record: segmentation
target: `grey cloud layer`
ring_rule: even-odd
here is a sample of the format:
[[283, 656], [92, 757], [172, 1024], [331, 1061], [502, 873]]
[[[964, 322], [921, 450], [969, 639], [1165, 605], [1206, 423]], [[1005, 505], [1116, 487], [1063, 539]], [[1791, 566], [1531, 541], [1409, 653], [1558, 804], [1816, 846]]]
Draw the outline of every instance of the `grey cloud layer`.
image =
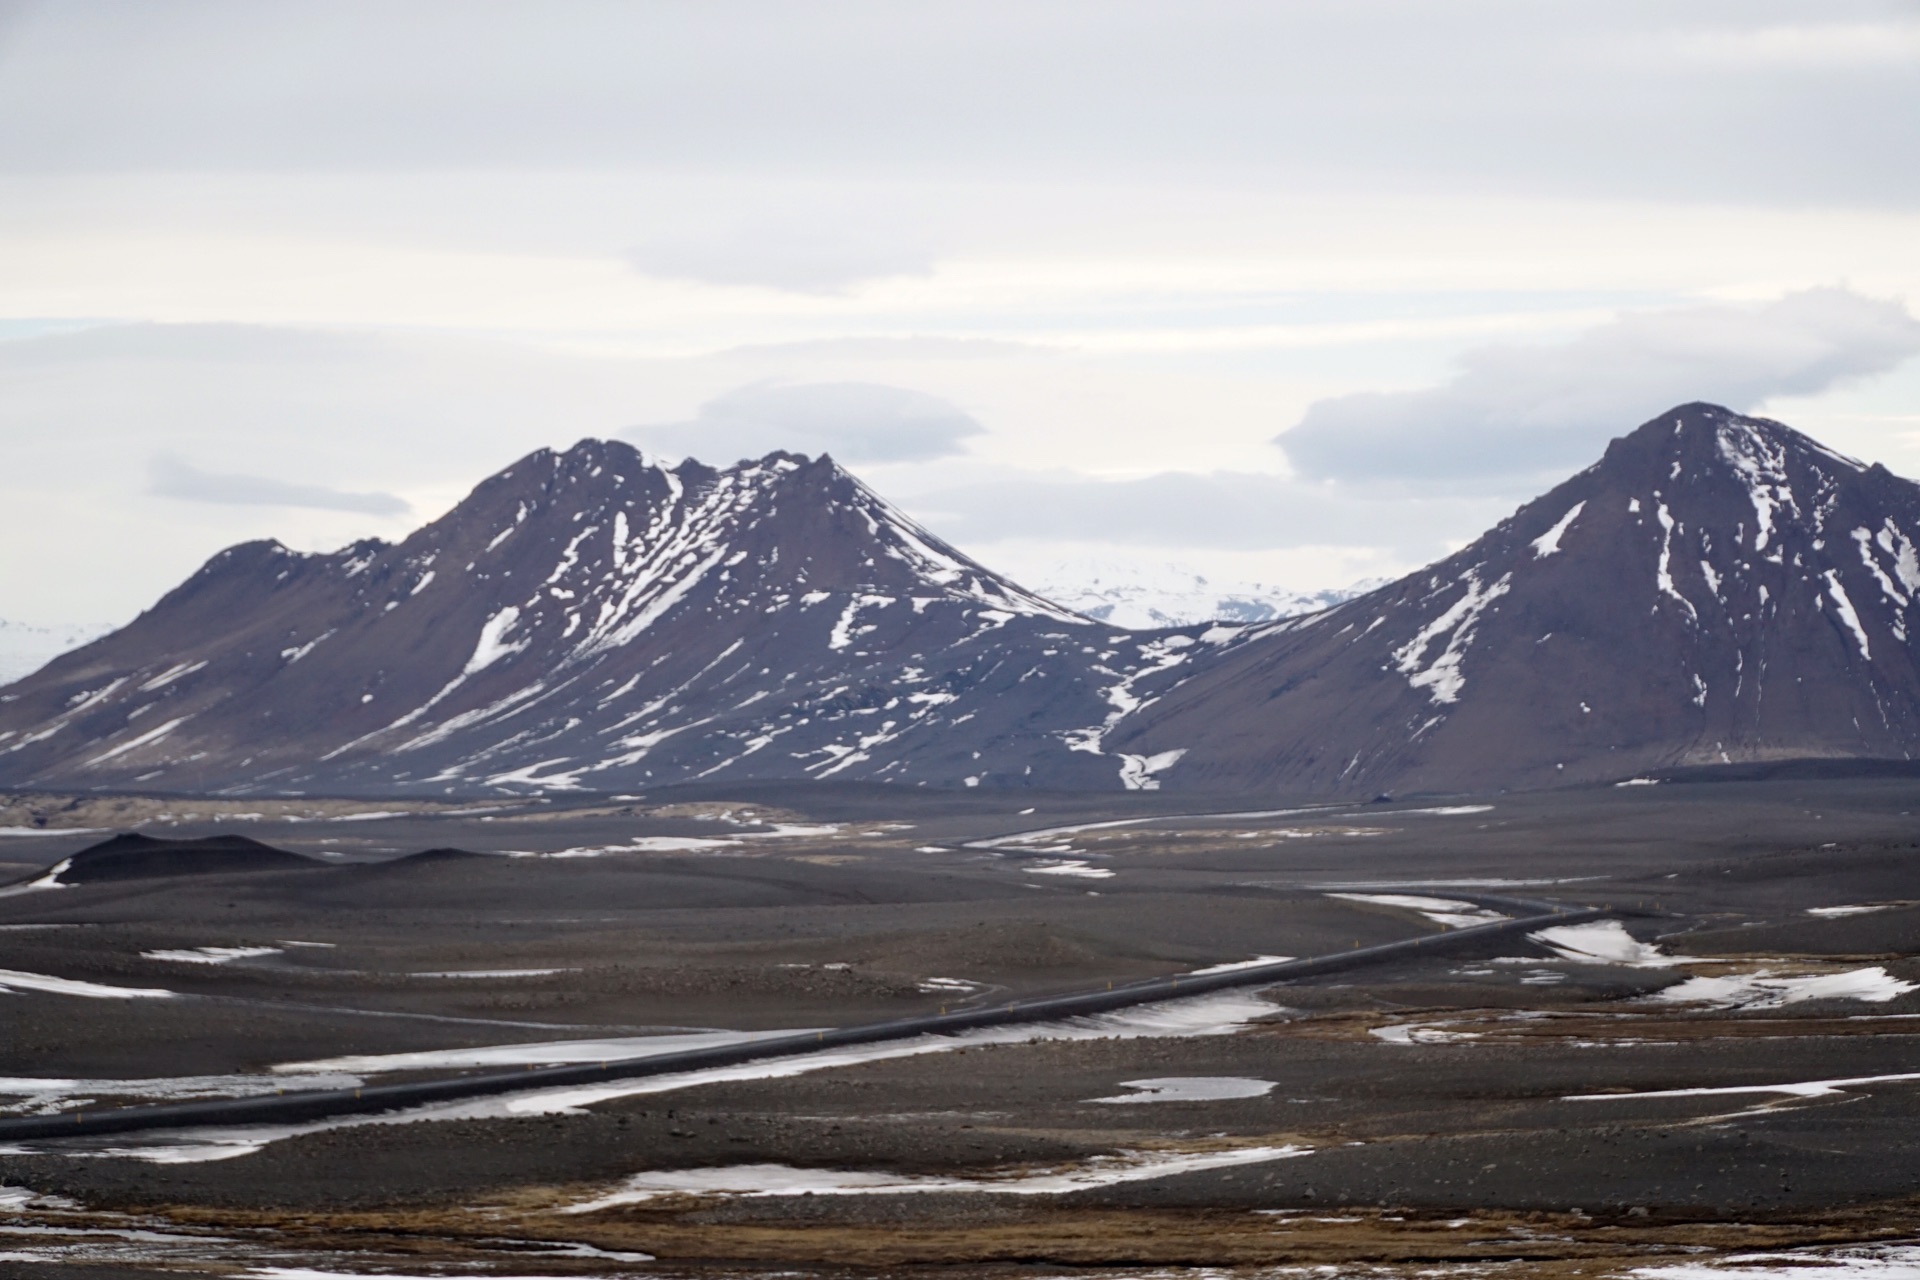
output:
[[1238, 183], [1323, 175], [1500, 183], [1507, 188], [1766, 203], [1920, 201], [1910, 122], [1920, 115], [1920, 47], [1912, 7], [1887, 0], [1712, 0], [1543, 6], [1530, 0], [1351, 0], [1337, 4], [1274, 4], [1264, 0], [1083, 0], [892, 4], [877, 0], [643, 5], [574, 0], [519, 4], [221, 1], [151, 5], [72, 0], [0, 13], [0, 168], [27, 170], [197, 169], [756, 168], [838, 175], [917, 172], [1136, 177], [1205, 171]]
[[624, 434], [630, 439], [653, 451], [721, 464], [778, 450], [815, 454], [828, 453], [847, 463], [923, 462], [958, 454], [965, 439], [985, 433], [980, 423], [956, 406], [935, 396], [896, 387], [864, 383], [760, 383], [743, 387], [702, 404], [692, 422], [635, 428]]
[[724, 285], [761, 285], [806, 294], [838, 294], [869, 280], [928, 274], [934, 257], [924, 240], [895, 227], [860, 225], [868, 220], [846, 215], [830, 219], [817, 214], [740, 220], [716, 226], [655, 232], [627, 254], [629, 262], [645, 275]]
[[308, 508], [384, 516], [405, 515], [411, 506], [398, 496], [380, 492], [349, 492], [320, 486], [299, 484], [266, 477], [205, 471], [172, 455], [158, 455], [150, 463], [150, 493], [163, 497], [217, 504]]
[[1585, 464], [1606, 440], [1678, 403], [1704, 399], [1746, 411], [1773, 397], [1816, 393], [1850, 378], [1885, 372], [1920, 351], [1920, 324], [1902, 305], [1837, 289], [1815, 289], [1758, 305], [1706, 306], [1623, 316], [1560, 346], [1493, 346], [1464, 354], [1459, 375], [1445, 385], [1416, 391], [1352, 394], [1315, 402], [1295, 427], [1275, 439], [1302, 476], [1323, 479], [1457, 479], [1538, 475]]

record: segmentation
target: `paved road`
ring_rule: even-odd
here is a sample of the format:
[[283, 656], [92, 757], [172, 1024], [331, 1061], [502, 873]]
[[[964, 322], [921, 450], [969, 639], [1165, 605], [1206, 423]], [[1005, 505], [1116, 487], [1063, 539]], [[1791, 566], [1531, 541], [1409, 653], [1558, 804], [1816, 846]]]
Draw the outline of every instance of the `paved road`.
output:
[[0, 1140], [92, 1135], [193, 1126], [300, 1123], [341, 1115], [375, 1113], [426, 1104], [559, 1086], [582, 1086], [786, 1057], [825, 1049], [1088, 1015], [1235, 988], [1255, 987], [1469, 947], [1487, 939], [1620, 914], [1611, 908], [1555, 909], [1548, 912], [1322, 956], [1283, 961], [1221, 972], [1153, 979], [1099, 989], [756, 1041], [749, 1043], [592, 1064], [574, 1064], [342, 1090], [309, 1091], [277, 1096], [153, 1105], [28, 1117], [0, 1118]]

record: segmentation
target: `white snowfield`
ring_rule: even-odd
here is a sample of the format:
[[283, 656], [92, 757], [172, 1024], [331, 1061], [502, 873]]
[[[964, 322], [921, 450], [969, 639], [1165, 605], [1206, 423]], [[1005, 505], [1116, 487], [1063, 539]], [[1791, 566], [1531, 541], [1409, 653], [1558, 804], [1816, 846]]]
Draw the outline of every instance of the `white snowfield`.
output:
[[1870, 1244], [1866, 1245], [1820, 1246], [1776, 1252], [1736, 1254], [1717, 1259], [1676, 1263], [1634, 1269], [1630, 1274], [1648, 1280], [1810, 1280], [1920, 1280], [1920, 1246], [1909, 1244]]
[[1529, 938], [1544, 945], [1562, 957], [1577, 962], [1665, 968], [1682, 962], [1684, 957], [1668, 956], [1657, 946], [1634, 939], [1619, 921], [1604, 920], [1572, 925], [1550, 927], [1528, 934]]
[[1109, 868], [1092, 866], [1085, 860], [1068, 859], [1055, 861], [1030, 863], [1022, 869], [1028, 874], [1095, 879], [1111, 878], [1117, 873]]
[[1725, 1009], [1768, 1009], [1822, 998], [1884, 1004], [1919, 988], [1920, 984], [1897, 978], [1880, 966], [1826, 972], [1783, 974], [1766, 962], [1737, 963], [1665, 953], [1656, 945], [1635, 940], [1618, 921], [1597, 921], [1571, 926], [1556, 926], [1527, 935], [1569, 962], [1648, 968], [1701, 967], [1733, 971], [1693, 975], [1646, 998], [1652, 1002], [1706, 1004]]
[[143, 958], [158, 961], [212, 965], [221, 965], [244, 959], [257, 958], [284, 953], [284, 949], [276, 946], [203, 946], [193, 948], [157, 949], [141, 952]]
[[265, 1096], [288, 1091], [354, 1088], [364, 1083], [359, 1076], [333, 1072], [315, 1072], [275, 1077], [257, 1074], [115, 1079], [0, 1077], [0, 1096], [18, 1100], [0, 1105], [0, 1112], [15, 1114], [47, 1114], [90, 1103], [99, 1098], [134, 1099], [148, 1102]]
[[1341, 587], [1305, 592], [1269, 584], [1211, 578], [1188, 566], [1172, 563], [1082, 558], [1053, 562], [1028, 575], [1039, 595], [1096, 620], [1118, 627], [1138, 630], [1183, 626], [1212, 621], [1234, 624], [1258, 623], [1319, 612], [1383, 584], [1375, 579]]
[[1261, 955], [1245, 960], [1219, 963], [1189, 971], [1188, 976], [1197, 976], [1216, 973], [1236, 971], [1290, 961], [1296, 957], [1284, 955]]
[[1721, 1096], [1776, 1095], [1784, 1097], [1811, 1098], [1834, 1096], [1847, 1090], [1871, 1085], [1920, 1081], [1920, 1072], [1837, 1078], [1756, 1085], [1703, 1087], [1623, 1093], [1565, 1095], [1563, 1101], [1612, 1101]]
[[1255, 1078], [1218, 1076], [1214, 1077], [1169, 1077], [1122, 1081], [1121, 1087], [1135, 1091], [1127, 1094], [1095, 1098], [1088, 1101], [1103, 1104], [1125, 1104], [1230, 1100], [1264, 1096], [1275, 1087], [1275, 1083]]
[[1842, 999], [1870, 1003], [1887, 1003], [1917, 988], [1918, 984], [1894, 977], [1879, 965], [1849, 971], [1801, 976], [1776, 976], [1766, 972], [1694, 977], [1655, 993], [1652, 998], [1663, 1002], [1712, 1004], [1724, 1008], [1753, 1009], [1775, 1008], [1817, 999]]
[[30, 893], [72, 887], [65, 884], [60, 878], [63, 873], [70, 869], [72, 859], [68, 858], [57, 862], [41, 875], [31, 880], [0, 889], [0, 897], [15, 896]]
[[667, 1197], [698, 1196], [733, 1198], [806, 1195], [888, 1195], [946, 1193], [1022, 1195], [1054, 1195], [1211, 1169], [1236, 1167], [1310, 1155], [1312, 1147], [1287, 1145], [1241, 1147], [1201, 1151], [1125, 1151], [1081, 1164], [1031, 1172], [1012, 1172], [1000, 1177], [936, 1177], [851, 1170], [805, 1169], [769, 1164], [649, 1172], [633, 1176], [612, 1193], [566, 1207], [563, 1213], [586, 1214]]
[[0, 993], [11, 994], [25, 992], [53, 994], [98, 999], [162, 999], [175, 997], [176, 993], [162, 989], [124, 987], [4, 969], [0, 969]]
[[1418, 895], [1381, 893], [1333, 892], [1325, 895], [1332, 898], [1411, 910], [1432, 922], [1448, 928], [1460, 928], [1510, 919], [1507, 915], [1465, 901]]

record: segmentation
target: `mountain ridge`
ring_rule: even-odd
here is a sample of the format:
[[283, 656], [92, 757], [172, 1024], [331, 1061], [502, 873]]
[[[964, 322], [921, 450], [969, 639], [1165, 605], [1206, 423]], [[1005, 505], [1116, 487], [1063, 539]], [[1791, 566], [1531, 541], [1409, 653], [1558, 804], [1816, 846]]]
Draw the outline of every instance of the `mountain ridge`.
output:
[[1601, 460], [1528, 504], [1452, 557], [1317, 616], [1248, 629], [1208, 668], [1129, 721], [1114, 737], [1121, 750], [1185, 752], [1168, 785], [1260, 787], [1282, 779], [1305, 793], [1381, 789], [1467, 790], [1615, 779], [1652, 769], [1797, 757], [1907, 758], [1920, 744], [1920, 678], [1908, 615], [1920, 583], [1920, 486], [1836, 453], [1779, 423], [1690, 403], [1611, 443]]
[[563, 452], [539, 450], [482, 482], [455, 509], [396, 544], [366, 541], [329, 554], [298, 555], [269, 540], [223, 550], [124, 630], [66, 656], [10, 690], [0, 712], [0, 777], [15, 783], [427, 792], [646, 785], [663, 777], [846, 776], [975, 785], [989, 775], [1044, 776], [1074, 786], [1110, 785], [1121, 762], [1100, 760], [1096, 737], [1115, 709], [1109, 695], [1192, 642], [1190, 637], [1117, 635], [988, 571], [893, 509], [830, 459], [778, 453], [721, 470], [690, 460], [670, 468], [619, 442], [586, 440]]
[[691, 460], [670, 468], [621, 443], [591, 440], [522, 457], [408, 539], [304, 556], [266, 540], [224, 550], [127, 627], [70, 653], [0, 694], [0, 785], [372, 795], [622, 791], [670, 783], [820, 778], [958, 787], [1154, 788], [1348, 799], [1389, 791], [1469, 791], [1617, 780], [1649, 771], [1792, 758], [1909, 760], [1919, 748], [1920, 485], [1845, 457], [1776, 422], [1691, 403], [1614, 440], [1600, 459], [1438, 563], [1315, 614], [1247, 626], [1203, 624], [1133, 633], [1084, 617], [983, 567], [898, 512], [830, 459], [778, 453], [720, 470]]

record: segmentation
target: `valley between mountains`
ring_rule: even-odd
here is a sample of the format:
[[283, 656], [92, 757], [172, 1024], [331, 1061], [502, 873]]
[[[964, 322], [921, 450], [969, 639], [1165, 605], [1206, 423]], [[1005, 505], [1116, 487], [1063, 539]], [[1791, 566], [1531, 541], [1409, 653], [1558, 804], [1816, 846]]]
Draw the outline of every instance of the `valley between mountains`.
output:
[[1130, 630], [1082, 615], [988, 570], [909, 520], [831, 460], [778, 453], [721, 470], [594, 440], [522, 458], [409, 539], [302, 556], [271, 542], [229, 548], [136, 620], [0, 691], [0, 1272], [28, 1280], [861, 1276], [1297, 1276], [1758, 1280], [1805, 1273], [1888, 1280], [1919, 1265], [1920, 842], [1914, 832], [1920, 486], [1837, 455], [1781, 424], [1687, 404], [1622, 435], [1600, 459], [1435, 566], [1298, 617]]
[[1838, 455], [1784, 425], [1696, 403], [1671, 410], [1615, 441], [1601, 459], [1442, 562], [1327, 609], [1274, 622], [1126, 630], [1076, 614], [992, 572], [918, 526], [829, 459], [774, 454], [720, 471], [692, 461], [667, 468], [621, 443], [591, 440], [522, 458], [409, 539], [302, 556], [269, 541], [227, 549], [128, 626], [70, 653], [0, 694], [0, 786], [212, 792], [443, 796], [626, 791], [671, 784], [809, 778], [949, 787], [1182, 790], [1344, 798], [1617, 780], [1681, 767], [1804, 758], [1907, 760], [1920, 742], [1920, 674], [1911, 615], [1920, 582], [1920, 485]]

